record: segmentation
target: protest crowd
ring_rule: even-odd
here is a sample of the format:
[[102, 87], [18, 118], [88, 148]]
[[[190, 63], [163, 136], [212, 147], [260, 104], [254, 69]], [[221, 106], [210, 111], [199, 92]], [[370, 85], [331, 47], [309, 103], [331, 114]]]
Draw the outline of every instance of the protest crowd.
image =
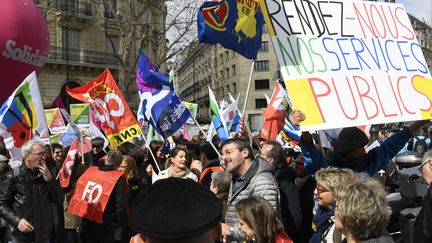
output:
[[[246, 120], [247, 91], [243, 110], [239, 110], [239, 98], [226, 102], [218, 102], [209, 86], [210, 124], [200, 125], [196, 120], [197, 104], [182, 102], [176, 93], [169, 74], [160, 72], [140, 48], [136, 78], [136, 82], [140, 103], [137, 111], [131, 110], [110, 71], [106, 68], [101, 75], [81, 86], [67, 87], [48, 109], [42, 105], [36, 72], [32, 72], [16, 89], [0, 108], [0, 242], [11, 243], [244, 243], [351, 243], [432, 242], [432, 104], [430, 74], [404, 9], [397, 4], [336, 1], [279, 1], [269, 0], [229, 1], [205, 1], [198, 13], [198, 40], [212, 44], [218, 43], [255, 62], [260, 47], [264, 12], [280, 65], [273, 94], [262, 113], [263, 125], [256, 131], [251, 131]], [[384, 15], [384, 5], [392, 17], [397, 33], [380, 33], [373, 21], [381, 20], [385, 31], [391, 19]], [[190, 136], [187, 125], [195, 124], [199, 131]], [[308, 3], [311, 14], [298, 5]], [[344, 11], [356, 14], [357, 18], [343, 15]], [[298, 27], [289, 21], [299, 20]], [[215, 16], [224, 20], [216, 24]], [[283, 12], [290, 6], [293, 12]], [[336, 12], [324, 13], [328, 9]]]
[[[23, 159], [20, 166], [12, 168], [8, 163], [11, 157], [4, 143], [0, 144], [1, 173], [0, 196], [1, 237], [7, 242], [359, 242], [394, 242], [387, 229], [392, 211], [387, 201], [388, 186], [376, 178], [377, 172], [385, 168], [398, 153], [404, 153], [413, 141], [427, 138], [430, 142], [430, 133], [425, 134], [429, 125], [428, 120], [415, 122], [406, 127], [382, 127], [369, 133], [369, 137], [360, 129], [351, 127], [342, 129], [332, 151], [323, 148], [318, 138], [307, 132], [302, 133], [299, 141], [302, 153], [290, 148], [284, 148], [276, 141], [253, 137], [251, 146], [245, 136], [235, 136], [222, 142], [216, 134], [211, 145], [204, 136], [196, 135], [189, 140], [180, 132], [173, 136], [175, 146], [166, 154], [162, 153], [164, 145], [162, 141], [152, 140], [148, 145], [135, 139], [118, 147], [104, 147], [103, 138], [97, 136], [91, 140], [92, 150], [84, 154], [84, 161], [79, 153], [57, 143], [47, 146], [39, 140], [29, 140], [21, 148]], [[430, 242], [431, 193], [429, 189], [424, 205], [415, 222], [415, 242]], [[429, 185], [432, 179], [432, 150], [426, 152], [419, 168]], [[70, 175], [66, 187], [61, 170], [71, 156], [71, 152], [76, 154], [70, 167]], [[301, 111], [295, 110], [289, 116], [292, 125], [298, 125], [306, 117]], [[381, 144], [365, 153], [365, 148], [374, 142], [369, 138], [374, 137]], [[394, 134], [378, 137], [379, 132], [385, 134], [387, 130], [393, 130]], [[414, 151], [415, 143], [408, 149]]]

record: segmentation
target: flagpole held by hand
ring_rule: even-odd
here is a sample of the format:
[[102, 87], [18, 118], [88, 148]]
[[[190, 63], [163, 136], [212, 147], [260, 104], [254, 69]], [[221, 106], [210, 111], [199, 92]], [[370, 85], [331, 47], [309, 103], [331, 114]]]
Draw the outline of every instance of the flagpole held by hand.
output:
[[81, 148], [81, 156], [82, 154], [81, 159], [81, 164], [85, 164], [84, 157], [84, 142], [83, 135], [81, 130], [80, 128], [80, 132]]
[[[155, 162], [156, 168], [157, 166], [158, 171], [161, 171], [161, 169], [160, 169], [157, 161], [154, 154], [153, 155], [153, 151], [149, 148], [151, 147], [148, 147], [148, 149], [152, 157]], [[143, 138], [147, 146], [149, 146], [149, 144], [147, 141], [147, 140], [144, 135]]]

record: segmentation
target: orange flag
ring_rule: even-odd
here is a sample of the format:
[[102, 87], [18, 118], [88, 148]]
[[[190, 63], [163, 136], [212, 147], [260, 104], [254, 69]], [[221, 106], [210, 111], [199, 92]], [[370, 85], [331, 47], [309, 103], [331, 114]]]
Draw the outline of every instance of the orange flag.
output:
[[72, 171], [72, 169], [74, 165], [75, 157], [78, 151], [77, 152], [78, 142], [78, 138], [75, 138], [72, 143], [70, 147], [69, 151], [65, 160], [63, 163], [62, 167], [59, 172], [58, 176], [61, 188], [66, 188], [68, 187], [70, 183], [70, 179]]
[[142, 134], [141, 128], [130, 109], [115, 81], [108, 69], [105, 69], [101, 75], [87, 84], [73, 89], [66, 88], [69, 95], [77, 99], [90, 104], [94, 107], [96, 111], [95, 114], [102, 123], [106, 135], [111, 145], [116, 147]]
[[283, 102], [284, 97], [283, 88], [281, 88], [279, 84], [277, 84], [274, 91], [269, 104], [265, 111], [264, 111], [262, 115], [265, 119], [262, 130], [261, 129], [260, 137], [266, 140], [275, 139], [284, 126], [285, 124], [285, 108]]

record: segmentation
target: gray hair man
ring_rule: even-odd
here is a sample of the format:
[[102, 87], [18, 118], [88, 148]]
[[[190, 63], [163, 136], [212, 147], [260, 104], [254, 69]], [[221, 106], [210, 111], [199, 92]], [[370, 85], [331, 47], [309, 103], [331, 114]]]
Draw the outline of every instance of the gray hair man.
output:
[[61, 205], [63, 202], [64, 195], [45, 162], [46, 150], [44, 145], [41, 141], [35, 140], [29, 140], [21, 148], [21, 152], [23, 159], [21, 166], [14, 168], [7, 173], [0, 185], [0, 216], [8, 222], [6, 237], [6, 242], [47, 242], [52, 240], [53, 231], [55, 223], [53, 213], [53, 203]]

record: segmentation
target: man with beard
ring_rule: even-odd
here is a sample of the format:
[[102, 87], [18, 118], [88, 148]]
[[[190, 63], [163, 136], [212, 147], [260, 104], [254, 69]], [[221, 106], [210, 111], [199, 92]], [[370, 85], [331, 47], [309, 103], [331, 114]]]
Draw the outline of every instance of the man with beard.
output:
[[280, 212], [280, 196], [277, 182], [274, 176], [272, 167], [269, 163], [259, 156], [254, 159], [252, 152], [252, 148], [246, 140], [239, 138], [232, 138], [225, 141], [221, 146], [221, 155], [226, 165], [226, 169], [232, 176], [228, 199], [227, 210], [225, 216], [225, 222], [222, 226], [222, 233], [226, 238], [226, 242], [240, 242], [244, 239], [244, 235], [239, 228], [237, 214], [236, 205], [240, 200], [253, 195], [262, 197], [268, 201], [277, 212]]

